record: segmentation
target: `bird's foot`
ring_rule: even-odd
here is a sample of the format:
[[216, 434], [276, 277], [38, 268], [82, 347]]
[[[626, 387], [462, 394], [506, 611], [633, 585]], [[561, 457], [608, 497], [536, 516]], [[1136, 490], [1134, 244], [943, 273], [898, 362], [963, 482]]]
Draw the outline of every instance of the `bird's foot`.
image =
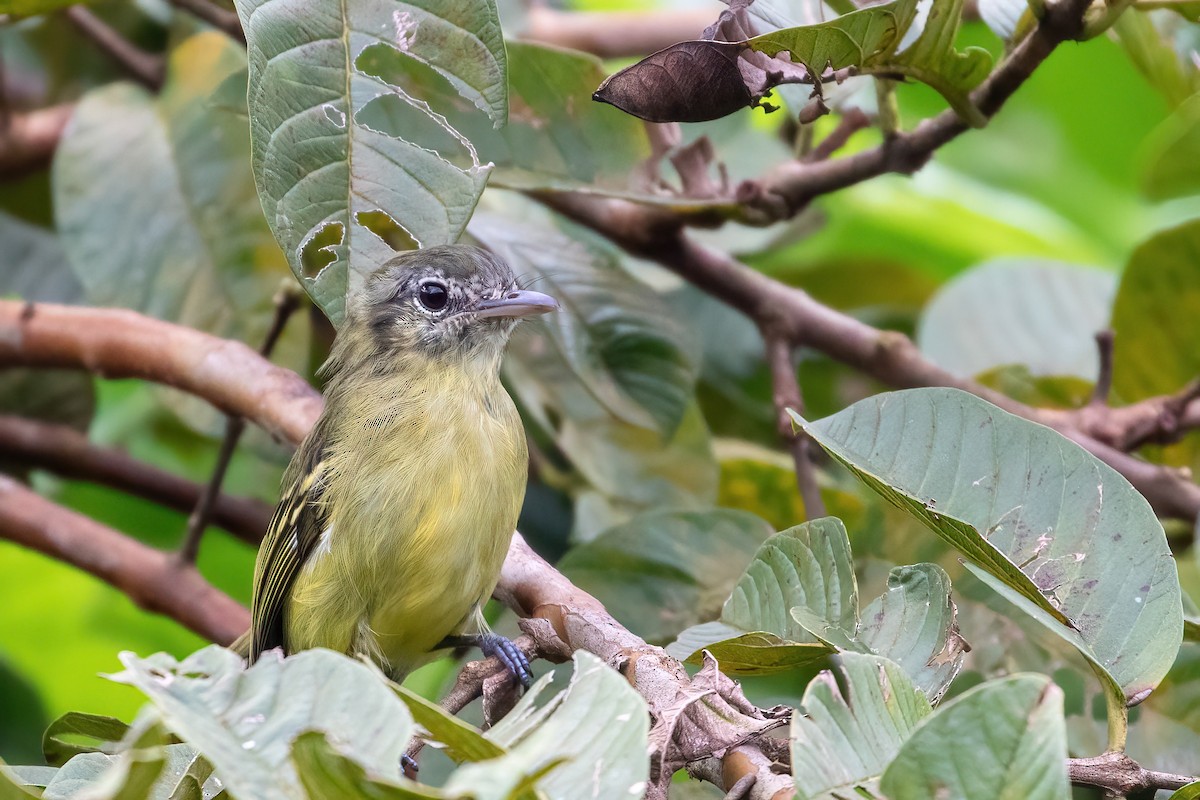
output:
[[532, 680], [530, 662], [523, 652], [510, 640], [498, 634], [489, 632], [482, 634], [448, 636], [441, 642], [440, 647], [462, 647], [471, 646], [478, 647], [485, 657], [496, 657], [510, 674], [526, 689], [530, 687]]

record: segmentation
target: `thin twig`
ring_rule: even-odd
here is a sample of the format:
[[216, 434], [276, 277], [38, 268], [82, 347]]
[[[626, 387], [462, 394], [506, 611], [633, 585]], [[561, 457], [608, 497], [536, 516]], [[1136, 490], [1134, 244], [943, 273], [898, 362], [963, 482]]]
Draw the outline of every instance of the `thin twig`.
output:
[[[86, 435], [66, 426], [0, 414], [0, 455], [30, 468], [43, 469], [65, 478], [89, 481], [114, 488], [186, 513], [195, 507], [203, 491], [201, 485], [139, 461], [118, 449], [100, 447], [89, 441]], [[260, 541], [272, 512], [271, 505], [257, 500], [220, 494], [213, 508], [212, 521], [252, 545]]]
[[779, 434], [787, 443], [793, 458], [798, 489], [803, 500], [806, 518], [811, 519], [825, 516], [826, 512], [820, 493], [810, 449], [811, 445], [810, 438], [802, 432], [794, 431], [788, 408], [799, 414], [804, 414], [803, 399], [797, 378], [792, 353], [792, 347], [787, 339], [778, 337], [767, 337], [767, 355], [772, 375], [773, 397], [777, 415], [777, 426]]
[[144, 50], [134, 44], [85, 6], [78, 5], [68, 8], [65, 13], [69, 21], [109, 57], [123, 68], [133, 78], [150, 90], [155, 91], [161, 87], [165, 72], [165, 63], [162, 57]]
[[[246, 426], [245, 418], [231, 414], [226, 420], [224, 434], [211, 477], [188, 519], [185, 535], [177, 554], [180, 561], [187, 564], [194, 564], [198, 555], [200, 543], [221, 493], [222, 484], [230, 462]], [[265, 359], [269, 358], [290, 317], [299, 306], [300, 300], [299, 292], [292, 285], [283, 285], [276, 294], [274, 300], [274, 316], [259, 352]]]
[[237, 14], [226, 10], [207, 0], [168, 0], [172, 5], [183, 10], [222, 31], [240, 43], [245, 44], [246, 40]]
[[869, 117], [861, 110], [857, 108], [851, 108], [842, 114], [837, 127], [822, 139], [820, 143], [807, 153], [803, 160], [810, 163], [825, 160], [831, 157], [847, 143], [853, 134], [870, 126], [871, 122]]
[[1096, 407], [1103, 407], [1108, 405], [1113, 382], [1113, 365], [1115, 334], [1113, 330], [1107, 329], [1097, 332], [1094, 337], [1097, 347], [1099, 366], [1098, 374], [1089, 405]]

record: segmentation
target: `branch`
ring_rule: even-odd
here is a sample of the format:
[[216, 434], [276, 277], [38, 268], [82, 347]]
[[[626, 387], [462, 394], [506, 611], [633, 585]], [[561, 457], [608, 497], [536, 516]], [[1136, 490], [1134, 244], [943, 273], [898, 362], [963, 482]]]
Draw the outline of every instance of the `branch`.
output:
[[242, 44], [246, 43], [245, 35], [241, 27], [239, 18], [236, 13], [222, 8], [207, 0], [168, 0], [170, 4], [189, 13], [216, 28]]
[[1148, 770], [1123, 753], [1110, 752], [1097, 757], [1068, 759], [1068, 772], [1071, 783], [1080, 786], [1090, 786], [1105, 790], [1106, 796], [1123, 797], [1138, 792], [1161, 789], [1176, 790], [1200, 778]]
[[119, 32], [85, 6], [80, 5], [68, 8], [65, 13], [70, 22], [101, 50], [147, 89], [155, 92], [161, 87], [165, 72], [165, 63], [162, 57], [143, 50], [127, 39]]
[[[757, 736], [787, 721], [751, 706], [734, 683], [711, 667], [690, 679], [681, 664], [621, 626], [598, 601], [578, 588], [532, 551], [516, 533], [495, 594], [519, 613], [551, 623], [527, 627], [542, 652], [585, 648], [615, 666], [646, 699], [655, 721], [657, 779], [653, 787], [664, 790], [676, 765], [714, 758], [713, 752], [723, 751], [722, 788], [728, 789], [747, 774], [757, 773], [751, 800], [782, 800], [792, 793], [790, 777], [769, 771], [770, 760], [755, 742]], [[245, 417], [292, 444], [300, 442], [319, 414], [322, 397], [297, 375], [273, 365], [243, 345], [131, 312], [0, 301], [0, 365], [84, 368], [109, 377], [139, 377], [171, 385], [209, 400], [227, 413]], [[32, 524], [48, 518], [52, 504], [39, 497], [36, 504], [19, 501], [0, 508], [0, 533], [88, 570], [117, 585], [144, 604], [192, 625], [200, 614], [215, 640], [226, 644], [249, 625], [245, 610], [226, 598], [201, 598], [189, 585], [195, 570], [69, 511], [60, 528]], [[38, 505], [27, 530], [14, 530], [7, 517]], [[85, 551], [73, 546], [74, 541], [89, 537], [101, 547]], [[689, 736], [677, 735], [677, 725], [687, 728]]]
[[3, 537], [77, 567], [109, 583], [123, 592], [144, 609], [169, 616], [200, 635], [221, 644], [229, 644], [249, 626], [249, 613], [245, 608], [209, 584], [192, 566], [178, 565], [170, 555], [142, 544], [89, 518], [54, 504], [10, 478], [0, 475], [0, 533]]
[[[970, 128], [952, 108], [923, 121], [914, 130], [889, 137], [880, 146], [844, 158], [807, 163], [791, 162], [783, 165], [764, 178], [739, 190], [739, 195], [756, 198], [751, 203], [763, 216], [758, 222], [765, 223], [792, 216], [817, 197], [889, 172], [910, 174], [921, 168], [937, 149]], [[1082, 17], [1091, 0], [1059, 0], [1045, 5], [1045, 15], [1032, 33], [1024, 38], [971, 95], [971, 100], [985, 118], [991, 118], [1058, 45], [1082, 33]]]
[[820, 494], [814, 465], [810, 454], [811, 440], [805, 433], [794, 431], [791, 419], [787, 412], [789, 408], [800, 414], [804, 414], [804, 405], [792, 358], [792, 347], [785, 339], [767, 338], [767, 356], [772, 376], [774, 406], [776, 407], [778, 432], [788, 445], [794, 461], [798, 489], [803, 501], [806, 518], [811, 519], [825, 516], [825, 506]]
[[44, 168], [48, 166], [74, 108], [72, 104], [63, 104], [38, 110], [8, 115], [0, 126], [0, 179], [13, 179]]
[[[201, 485], [143, 463], [118, 450], [99, 447], [91, 443], [86, 436], [68, 427], [12, 416], [0, 415], [0, 454], [32, 468], [41, 468], [66, 478], [84, 480], [112, 487], [186, 513], [195, 506], [202, 492]], [[259, 542], [269, 522], [272, 510], [268, 504], [251, 499], [221, 494], [217, 497], [213, 510], [213, 522], [252, 545]]]
[[0, 301], [0, 367], [11, 366], [61, 367], [83, 369], [106, 378], [141, 378], [174, 387], [204, 398], [225, 413], [245, 417], [281, 442], [298, 443], [315, 421], [323, 405], [322, 396], [297, 374], [266, 361], [248, 346], [128, 311]]
[[619, 12], [567, 12], [539, 6], [528, 9], [525, 29], [518, 34], [521, 39], [585, 51], [603, 58], [613, 58], [646, 55], [684, 40], [696, 39], [720, 12], [722, 7], [715, 5], [705, 8]]

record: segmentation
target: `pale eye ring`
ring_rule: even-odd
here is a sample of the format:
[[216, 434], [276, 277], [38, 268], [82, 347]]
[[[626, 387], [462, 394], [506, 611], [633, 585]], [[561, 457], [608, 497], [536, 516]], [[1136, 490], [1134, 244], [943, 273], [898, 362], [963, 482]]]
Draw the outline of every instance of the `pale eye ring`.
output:
[[440, 281], [430, 280], [421, 284], [417, 293], [417, 301], [424, 308], [432, 312], [439, 312], [445, 309], [449, 301], [449, 294], [446, 285]]

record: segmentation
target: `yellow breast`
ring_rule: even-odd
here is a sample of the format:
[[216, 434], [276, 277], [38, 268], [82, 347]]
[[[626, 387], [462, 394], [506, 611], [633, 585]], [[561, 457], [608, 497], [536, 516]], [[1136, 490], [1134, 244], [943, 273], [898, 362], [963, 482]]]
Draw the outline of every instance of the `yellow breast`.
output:
[[523, 500], [527, 470], [527, 450], [519, 416], [498, 379], [485, 380], [449, 368], [427, 375], [408, 375], [404, 381], [387, 380], [346, 401], [359, 406], [338, 417], [359, 422], [336, 429], [326, 453], [329, 475], [324, 502], [330, 510], [331, 533], [294, 587], [289, 610], [289, 637], [298, 647], [321, 646], [374, 653], [392, 672], [405, 672], [422, 662], [441, 639], [462, 629], [475, 605], [485, 601], [494, 588]]

